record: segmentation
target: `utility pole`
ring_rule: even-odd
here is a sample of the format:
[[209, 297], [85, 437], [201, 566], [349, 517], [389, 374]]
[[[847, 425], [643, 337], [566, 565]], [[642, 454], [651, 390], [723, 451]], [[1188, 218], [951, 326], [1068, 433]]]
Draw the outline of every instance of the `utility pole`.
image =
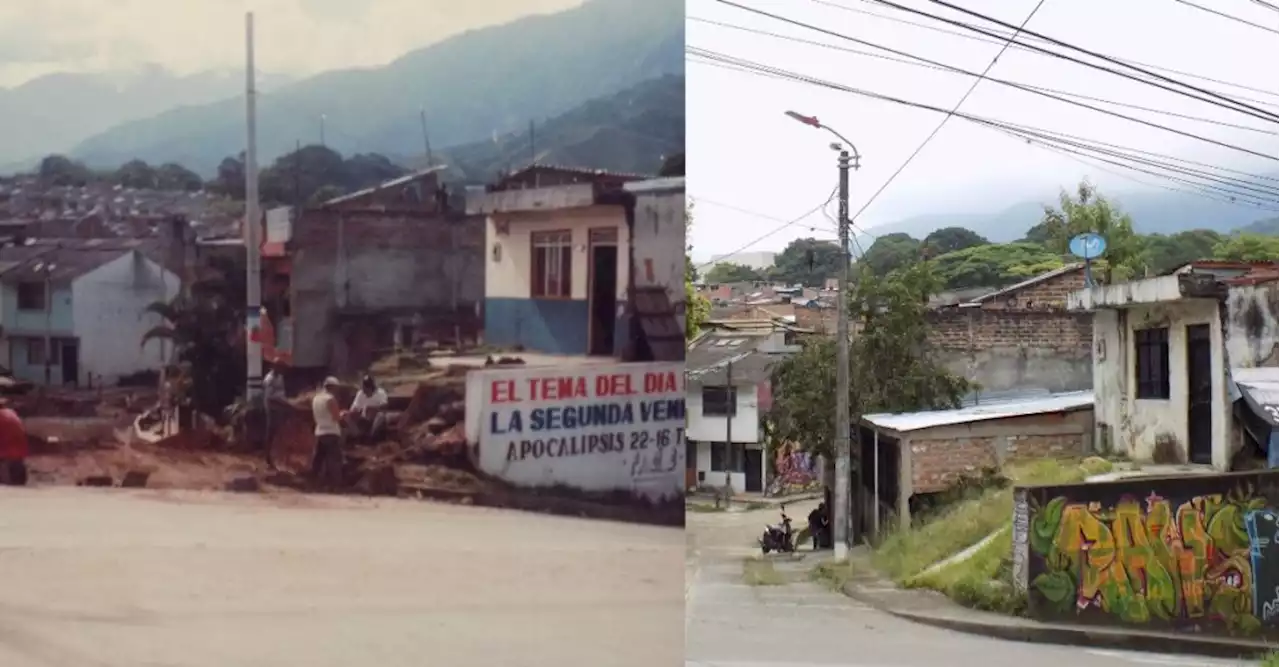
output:
[[849, 168], [858, 169], [860, 156], [855, 146], [835, 129], [821, 123], [817, 117], [804, 115], [794, 111], [786, 111], [785, 115], [803, 124], [826, 131], [840, 139], [840, 143], [831, 143], [831, 148], [839, 152], [838, 165], [839, 238], [842, 259], [837, 288], [837, 374], [834, 446], [835, 462], [833, 529], [834, 555], [836, 562], [847, 560], [850, 546], [854, 498], [852, 492], [849, 399], [850, 385], [849, 368], [850, 338], [847, 301], [850, 264]]
[[429, 168], [434, 165], [433, 155], [429, 138], [426, 115], [424, 106], [420, 110], [420, 121], [425, 149], [426, 160], [427, 162], [426, 167]]
[[736, 397], [733, 387], [733, 361], [731, 357], [726, 364], [725, 396], [726, 406], [726, 414], [725, 465], [726, 469], [725, 478], [725, 504], [727, 509], [730, 505], [732, 497], [731, 471], [736, 467], [732, 437], [732, 424], [736, 408]]
[[259, 205], [256, 122], [256, 97], [254, 47], [254, 29], [253, 12], [248, 12], [245, 17], [246, 41], [246, 120], [245, 187], [246, 292], [247, 335], [246, 346], [247, 373], [246, 378], [246, 403], [253, 407], [262, 395], [262, 351], [260, 339], [261, 295], [260, 262], [261, 240], [261, 216]]
[[838, 160], [839, 179], [838, 196], [839, 207], [838, 218], [841, 263], [837, 295], [837, 375], [834, 446], [836, 459], [834, 499], [834, 556], [837, 563], [847, 559], [850, 545], [850, 533], [852, 508], [849, 424], [849, 359], [848, 286], [850, 262], [849, 251], [849, 181], [850, 153], [842, 148]]

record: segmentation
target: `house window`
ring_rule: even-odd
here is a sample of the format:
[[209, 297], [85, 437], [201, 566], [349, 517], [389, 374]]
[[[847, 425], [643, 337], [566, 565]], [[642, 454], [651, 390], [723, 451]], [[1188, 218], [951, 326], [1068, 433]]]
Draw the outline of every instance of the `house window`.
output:
[[[45, 340], [42, 338], [32, 337], [26, 339], [26, 361], [28, 365], [33, 365], [42, 366], [46, 363], [45, 346]], [[61, 363], [60, 358], [60, 341], [57, 339], [52, 339], [52, 353], [48, 361], [49, 365], [57, 365]]]
[[704, 386], [702, 390], [702, 416], [719, 416], [723, 417], [736, 415], [736, 388]]
[[1170, 398], [1168, 327], [1135, 330], [1135, 347], [1137, 384], [1136, 399], [1166, 399]]
[[17, 306], [19, 310], [26, 311], [45, 311], [47, 307], [45, 284], [41, 282], [23, 282], [18, 284], [17, 289]]
[[536, 298], [571, 298], [572, 240], [570, 231], [566, 230], [538, 232], [531, 234], [531, 256], [532, 260], [531, 285], [531, 297]]
[[[743, 472], [745, 468], [745, 446], [741, 443], [728, 444], [721, 442], [712, 442], [711, 447], [711, 464], [710, 468], [712, 472]], [[715, 484], [723, 483], [722, 479], [708, 480]]]

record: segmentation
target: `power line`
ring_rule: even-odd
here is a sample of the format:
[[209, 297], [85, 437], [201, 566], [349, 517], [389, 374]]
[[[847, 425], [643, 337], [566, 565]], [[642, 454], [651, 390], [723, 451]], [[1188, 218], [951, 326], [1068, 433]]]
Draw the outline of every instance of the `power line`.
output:
[[1270, 27], [1257, 24], [1224, 12], [1203, 6], [1189, 0], [1172, 0], [1175, 2], [1221, 17], [1252, 27], [1267, 31], [1276, 34], [1280, 34], [1280, 31]]
[[[1027, 47], [1053, 57], [1079, 64], [1217, 106], [1272, 122], [1277, 121], [1277, 114], [1262, 110], [1221, 94], [1173, 79], [1103, 54], [1072, 45], [1031, 31], [1023, 31], [1028, 35], [1064, 48], [1074, 50], [1104, 61], [1114, 63], [1156, 79], [1152, 81], [1035, 45], [1020, 43]], [[906, 12], [926, 17], [973, 31], [993, 36], [989, 30], [905, 6], [889, 0], [871, 0], [878, 3]], [[927, 0], [932, 2], [995, 24], [1011, 28], [1010, 24], [941, 0]], [[1215, 98], [1219, 101], [1198, 96], [1190, 92], [1159, 83], [1161, 80]]]
[[[760, 242], [798, 223], [829, 204], [836, 195], [837, 187], [833, 187], [830, 193], [823, 202], [799, 216], [760, 236], [747, 243], [735, 250], [722, 256], [730, 256], [742, 252]], [[717, 263], [715, 261], [695, 267], [699, 271]]]
[[[1246, 148], [1157, 123], [1048, 93], [1017, 83], [1000, 80], [1001, 84], [1062, 102], [1183, 136], [1207, 143], [1274, 160], [1273, 156]], [[984, 75], [910, 53], [850, 36], [776, 14], [739, 4], [730, 0], [715, 0], [720, 3], [786, 23], [818, 32], [849, 41], [862, 44], [959, 73], [982, 78]]]
[[1038, 0], [1034, 7], [1018, 27], [1014, 34], [1000, 49], [952, 108], [907, 158], [871, 196], [849, 220], [856, 221], [903, 171], [943, 128], [975, 90], [1005, 52], [1010, 44], [1044, 4], [1045, 0]]
[[1262, 6], [1271, 10], [1275, 12], [1280, 12], [1280, 6], [1267, 2], [1264, 0], [1252, 0], [1253, 3]]
[[[915, 60], [861, 50], [794, 36], [697, 17], [689, 16], [688, 20], [792, 42], [814, 46], [851, 54], [874, 58], [916, 67], [955, 74], [960, 73], [954, 68], [941, 66]], [[1081, 94], [1076, 92], [1022, 83], [988, 76], [986, 80], [1014, 87], [1023, 87], [1057, 95], [1098, 102], [1193, 121], [1275, 136], [1280, 134], [1277, 130], [1259, 128], [1151, 107]]]
[[[1000, 45], [1008, 37], [997, 30], [993, 30], [995, 38], [962, 32], [898, 17], [890, 16], [848, 6], [827, 0], [809, 0], [812, 2], [844, 11], [857, 13], [969, 40]], [[1116, 57], [1117, 61], [1177, 75], [1241, 89], [1276, 97], [1280, 96], [1280, 92], [1259, 88], [1207, 76], [1161, 66], [1136, 60]], [[1046, 54], [1016, 42], [1011, 48], [1029, 53], [1040, 55]], [[966, 29], [979, 31], [986, 35], [991, 35], [982, 28], [973, 24], [957, 21], [952, 25], [963, 25]], [[1280, 106], [1272, 102], [1265, 102], [1249, 98], [1241, 98], [1256, 104], [1271, 106]], [[873, 4], [876, 0], [862, 0]]]
[[[742, 59], [736, 59], [739, 63], [733, 63], [734, 57], [705, 51], [692, 46], [690, 50], [694, 55], [711, 60], [709, 64], [717, 66], [727, 59], [733, 64], [738, 66], [738, 71], [809, 84], [923, 109], [946, 113], [946, 109], [859, 89], [790, 72], [769, 66], [756, 64]], [[1051, 142], [1096, 151], [1099, 150], [1086, 144], [1061, 141], [1060, 136], [1073, 136], [990, 119], [958, 112], [953, 115], [995, 129], [1004, 129], [1017, 133], [1024, 141]], [[1233, 185], [1246, 182], [1218, 179], [1218, 182], [1229, 182]], [[1119, 164], [1127, 168], [1132, 168], [1136, 171], [1147, 171], [1129, 165]], [[1180, 180], [1174, 177], [1158, 174], [1153, 174], [1173, 180]], [[1186, 163], [1192, 162], [1169, 156], [1174, 160]], [[1151, 154], [1151, 152], [1129, 149], [1135, 152]], [[1091, 140], [1085, 140], [1096, 144], [1111, 145]], [[1114, 157], [1116, 152], [1102, 152]], [[1167, 164], [1156, 163], [1163, 168], [1168, 168]], [[1222, 171], [1223, 168], [1209, 166]], [[1247, 197], [1249, 193], [1238, 193]], [[1125, 155], [1126, 160], [1133, 157]]]

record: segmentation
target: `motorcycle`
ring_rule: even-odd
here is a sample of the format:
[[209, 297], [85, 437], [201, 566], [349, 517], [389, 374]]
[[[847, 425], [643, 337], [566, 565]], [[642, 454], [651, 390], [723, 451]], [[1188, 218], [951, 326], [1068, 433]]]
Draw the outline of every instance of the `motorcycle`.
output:
[[782, 522], [775, 525], [767, 525], [763, 534], [759, 541], [763, 553], [767, 555], [771, 551], [776, 551], [780, 553], [789, 553], [795, 551], [794, 534], [792, 527], [792, 521], [785, 511], [784, 505], [780, 509]]

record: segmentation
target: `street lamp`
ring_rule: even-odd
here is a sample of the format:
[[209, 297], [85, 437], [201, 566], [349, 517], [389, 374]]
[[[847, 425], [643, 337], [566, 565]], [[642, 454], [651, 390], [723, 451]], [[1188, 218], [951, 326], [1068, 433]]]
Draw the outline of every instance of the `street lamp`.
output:
[[837, 377], [834, 446], [836, 461], [834, 498], [833, 535], [834, 558], [839, 562], [847, 559], [850, 540], [852, 497], [850, 492], [851, 468], [849, 401], [849, 333], [847, 295], [850, 259], [849, 250], [849, 234], [850, 222], [848, 212], [849, 185], [848, 176], [851, 160], [853, 169], [857, 169], [860, 156], [853, 144], [836, 130], [823, 124], [815, 117], [789, 110], [784, 113], [789, 117], [808, 126], [828, 131], [843, 143], [831, 145], [833, 149], [839, 151], [838, 165], [839, 177], [839, 239], [843, 257], [841, 264], [837, 294]]

